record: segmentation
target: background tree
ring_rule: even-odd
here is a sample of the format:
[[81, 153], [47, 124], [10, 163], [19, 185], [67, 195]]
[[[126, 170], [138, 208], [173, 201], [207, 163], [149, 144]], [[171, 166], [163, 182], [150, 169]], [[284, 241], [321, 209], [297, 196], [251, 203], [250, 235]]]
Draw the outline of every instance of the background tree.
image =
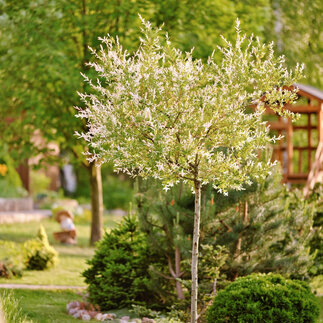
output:
[[[282, 86], [291, 85], [299, 75], [301, 69], [297, 68], [295, 74], [283, 67], [283, 58], [276, 59], [273, 54], [272, 46], [265, 46], [241, 36], [237, 26], [237, 40], [234, 45], [226, 41], [226, 47], [222, 49], [223, 59], [219, 67], [211, 56], [205, 66], [201, 60], [193, 60], [191, 53], [183, 53], [173, 47], [168, 39], [163, 44], [158, 30], [152, 29], [150, 23], [145, 23], [145, 32], [139, 48], [131, 57], [113, 37], [106, 37], [102, 39], [106, 48], [94, 53], [98, 62], [88, 63], [99, 74], [99, 79], [95, 81], [85, 77], [95, 94], [81, 94], [81, 98], [87, 106], [86, 110], [81, 108], [78, 116], [88, 120], [88, 131], [80, 134], [96, 152], [95, 156], [90, 155], [89, 160], [113, 161], [116, 171], [122, 171], [134, 176], [150, 177], [161, 179], [166, 190], [180, 180], [190, 184], [195, 194], [195, 206], [192, 254], [192, 281], [191, 322], [197, 322], [197, 273], [201, 196], [201, 187], [210, 182], [220, 192], [226, 193], [228, 189], [242, 190], [254, 178], [264, 177], [271, 167], [271, 163], [265, 158], [259, 158], [258, 154], [271, 140], [268, 131], [261, 119], [264, 111], [262, 97], [278, 113], [283, 114], [283, 102], [293, 102], [296, 92], [283, 90]], [[256, 111], [249, 111], [249, 107], [252, 102], [258, 105]]]
[[323, 31], [321, 27], [323, 22], [322, 14], [323, 12], [323, 5], [322, 1], [318, 0], [311, 1], [307, 0], [292, 2], [285, 0], [280, 1], [276, 0], [271, 0], [271, 19], [265, 26], [266, 32], [266, 39], [275, 41], [277, 52], [286, 56], [286, 61], [288, 65], [293, 65], [298, 61], [304, 62], [305, 66], [304, 74], [307, 76], [304, 82], [322, 89], [323, 83], [322, 63], [323, 41]]

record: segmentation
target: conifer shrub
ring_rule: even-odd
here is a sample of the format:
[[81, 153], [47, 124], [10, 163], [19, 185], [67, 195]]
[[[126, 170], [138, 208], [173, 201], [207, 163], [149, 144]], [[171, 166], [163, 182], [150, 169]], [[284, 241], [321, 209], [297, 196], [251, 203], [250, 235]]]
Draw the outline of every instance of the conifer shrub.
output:
[[149, 272], [149, 265], [154, 261], [154, 257], [148, 245], [146, 237], [139, 229], [138, 222], [134, 216], [126, 216], [119, 225], [110, 232], [106, 232], [103, 238], [98, 244], [93, 258], [88, 261], [89, 268], [82, 273], [88, 286], [89, 295], [91, 302], [100, 306], [101, 310], [106, 310], [126, 307], [135, 304], [151, 304], [156, 301], [158, 292], [154, 293], [151, 287], [151, 280]]
[[27, 269], [34, 270], [44, 270], [49, 268], [53, 266], [57, 263], [58, 259], [58, 254], [56, 250], [51, 246], [50, 246], [46, 232], [43, 226], [40, 226], [37, 238], [26, 241], [24, 245], [24, 262]]
[[315, 297], [306, 283], [302, 281], [286, 279], [277, 274], [254, 274], [238, 279], [223, 290], [218, 293], [207, 313], [207, 323], [223, 322], [256, 323], [256, 322], [287, 323], [316, 322], [319, 315], [319, 307]]

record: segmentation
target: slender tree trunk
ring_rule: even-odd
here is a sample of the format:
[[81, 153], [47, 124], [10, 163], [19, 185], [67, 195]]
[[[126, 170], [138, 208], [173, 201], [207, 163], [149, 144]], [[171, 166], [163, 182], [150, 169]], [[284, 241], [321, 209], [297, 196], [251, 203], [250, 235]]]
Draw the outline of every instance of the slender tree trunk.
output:
[[102, 189], [101, 168], [95, 164], [97, 163], [91, 163], [89, 167], [90, 174], [91, 192], [91, 209], [92, 213], [91, 228], [91, 232], [90, 243], [92, 246], [96, 242], [102, 238], [103, 226], [103, 198]]
[[[181, 260], [180, 251], [179, 247], [176, 247], [175, 250], [175, 270], [176, 278], [179, 278], [181, 274], [181, 263], [180, 265]], [[181, 282], [177, 280], [176, 281], [176, 288], [178, 299], [184, 299], [184, 295]]]
[[246, 225], [248, 221], [248, 203], [246, 200], [244, 203], [244, 212], [243, 219], [243, 223]]
[[192, 280], [191, 303], [191, 323], [196, 323], [198, 318], [197, 308], [198, 288], [198, 255], [199, 239], [200, 223], [201, 191], [200, 182], [195, 182], [195, 203], [194, 226], [193, 236], [192, 255], [192, 266], [191, 270]]

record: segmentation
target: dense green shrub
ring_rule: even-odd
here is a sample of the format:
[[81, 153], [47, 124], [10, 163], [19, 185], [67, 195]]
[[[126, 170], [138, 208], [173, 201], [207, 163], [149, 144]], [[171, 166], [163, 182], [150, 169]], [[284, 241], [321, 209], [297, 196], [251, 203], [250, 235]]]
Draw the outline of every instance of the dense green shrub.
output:
[[88, 261], [89, 267], [83, 274], [87, 283], [91, 301], [99, 306], [103, 310], [126, 307], [132, 304], [150, 304], [156, 300], [156, 293], [151, 292], [150, 284], [149, 266], [153, 260], [153, 256], [149, 248], [145, 235], [139, 231], [137, 219], [133, 216], [126, 216], [118, 226], [109, 233], [106, 232], [103, 238], [97, 246], [94, 257]]
[[254, 323], [262, 322], [281, 323], [316, 322], [319, 315], [319, 307], [315, 297], [306, 283], [301, 281], [285, 279], [281, 275], [275, 274], [254, 274], [238, 279], [223, 290], [218, 293], [207, 313], [207, 323], [225, 322]]
[[24, 262], [27, 269], [34, 270], [43, 270], [49, 268], [53, 266], [57, 263], [58, 259], [58, 254], [56, 250], [51, 246], [49, 244], [48, 240], [47, 235], [43, 226], [40, 226], [37, 238], [26, 241], [24, 245]]

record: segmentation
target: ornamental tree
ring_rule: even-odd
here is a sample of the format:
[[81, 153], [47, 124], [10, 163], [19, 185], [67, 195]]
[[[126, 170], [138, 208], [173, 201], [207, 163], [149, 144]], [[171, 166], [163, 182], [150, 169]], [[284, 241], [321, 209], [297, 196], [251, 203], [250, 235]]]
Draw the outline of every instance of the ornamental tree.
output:
[[190, 184], [195, 196], [195, 206], [191, 272], [192, 278], [191, 303], [191, 322], [197, 322], [198, 254], [201, 198], [201, 186], [211, 183], [220, 193], [226, 194], [229, 189], [242, 190], [254, 180], [264, 178], [272, 168], [272, 164], [265, 155], [265, 148], [273, 140], [269, 135], [269, 129], [262, 120], [265, 104], [281, 115], [288, 117], [293, 116], [282, 108], [285, 102], [292, 103], [296, 97], [296, 92], [287, 88], [301, 75], [302, 67], [298, 65], [294, 71], [289, 71], [284, 66], [284, 57], [274, 57], [273, 45], [262, 45], [259, 40], [242, 36], [237, 22], [236, 42], [232, 44], [224, 39], [224, 47], [218, 48], [223, 58], [220, 65], [216, 64], [213, 53], [206, 62], [192, 59], [192, 51], [184, 53], [173, 46], [167, 35], [163, 37], [160, 29], [156, 29], [143, 20], [143, 33], [138, 50], [131, 55], [122, 47], [118, 40], [108, 36], [101, 39], [102, 43], [99, 51], [91, 50], [96, 60], [88, 65], [98, 73], [98, 80], [83, 76], [93, 90], [91, 94], [81, 93], [80, 97], [85, 102], [85, 108], [79, 108], [78, 117], [87, 119], [88, 132], [77, 134], [86, 140], [94, 153], [88, 156], [90, 161], [96, 160], [102, 162], [113, 161], [116, 172], [124, 172], [132, 176], [151, 177], [162, 180], [165, 191], [181, 180]]

